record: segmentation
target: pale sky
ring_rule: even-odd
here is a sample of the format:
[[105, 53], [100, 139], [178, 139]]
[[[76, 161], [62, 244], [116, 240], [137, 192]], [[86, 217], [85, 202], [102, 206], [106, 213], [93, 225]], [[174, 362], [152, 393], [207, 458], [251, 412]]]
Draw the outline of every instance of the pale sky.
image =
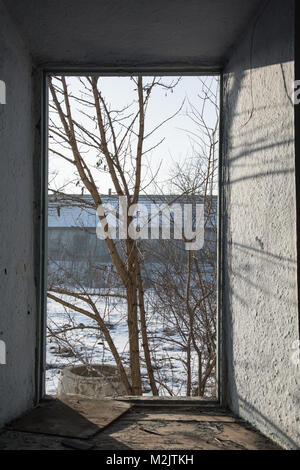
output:
[[[146, 134], [160, 123], [178, 111], [184, 101], [183, 107], [180, 112], [171, 120], [167, 122], [150, 137], [145, 141], [144, 150], [154, 146], [163, 139], [160, 145], [145, 155], [143, 177], [145, 183], [151, 178], [151, 173], [145, 168], [150, 167], [152, 174], [159, 170], [154, 182], [145, 190], [149, 194], [163, 190], [167, 192], [172, 192], [172, 186], [170, 178], [177, 164], [182, 165], [185, 160], [194, 156], [200, 148], [195, 142], [200, 142], [199, 138], [202, 134], [200, 128], [191, 118], [191, 109], [190, 104], [200, 111], [203, 104], [201, 97], [202, 79], [216, 94], [217, 86], [217, 81], [215, 77], [183, 76], [172, 92], [160, 86], [156, 87], [151, 94], [146, 116]], [[103, 96], [112, 109], [118, 109], [124, 107], [137, 99], [136, 84], [128, 77], [104, 77], [99, 79], [99, 88]], [[77, 179], [73, 166], [61, 158], [49, 153], [49, 179], [51, 188], [60, 189], [64, 184], [69, 183], [64, 190], [69, 193], [80, 193], [80, 185], [75, 185]], [[114, 191], [113, 185], [108, 174], [103, 171], [94, 170], [94, 174], [101, 193], [107, 194], [110, 187]], [[83, 88], [78, 77], [68, 77], [67, 82], [73, 95], [83, 97], [82, 92]], [[214, 127], [216, 120], [216, 113], [213, 105], [208, 103], [205, 112], [205, 118], [207, 125]], [[79, 104], [73, 102], [74, 116], [85, 127], [91, 129], [91, 123], [89, 119], [79, 113]], [[94, 165], [98, 157], [96, 149], [91, 149], [86, 155], [87, 161]], [[168, 84], [176, 82], [177, 77], [163, 77], [163, 83]], [[54, 148], [58, 151], [59, 146], [50, 139], [49, 146]], [[151, 81], [151, 77], [144, 77], [144, 84]], [[92, 131], [97, 133], [96, 125]], [[130, 110], [134, 110], [135, 104]]]

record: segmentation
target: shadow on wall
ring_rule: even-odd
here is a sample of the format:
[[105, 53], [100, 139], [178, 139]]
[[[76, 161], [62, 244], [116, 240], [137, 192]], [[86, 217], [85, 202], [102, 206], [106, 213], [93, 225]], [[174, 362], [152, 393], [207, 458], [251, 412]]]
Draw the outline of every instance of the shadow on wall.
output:
[[224, 233], [223, 288], [223, 367], [224, 400], [234, 412], [245, 418], [273, 439], [290, 448], [296, 448], [299, 443], [298, 427], [299, 403], [299, 367], [291, 362], [292, 346], [298, 338], [298, 322], [295, 203], [294, 109], [292, 100], [294, 73], [294, 39], [293, 31], [294, 17], [294, 1], [283, 4], [278, 0], [266, 3], [250, 29], [236, 49], [225, 71], [223, 88], [224, 102], [222, 131], [223, 135], [223, 229]]
[[[227, 399], [235, 413], [251, 417], [251, 422], [277, 441], [288, 447], [297, 448], [297, 437], [293, 434], [297, 428], [295, 418], [300, 401], [297, 392], [297, 367], [290, 362], [292, 344], [298, 339], [298, 325], [297, 278], [294, 179], [294, 141], [292, 137], [293, 127], [289, 102], [285, 96], [287, 110], [282, 120], [278, 120], [282, 105], [255, 108], [249, 122], [242, 127], [250, 112], [225, 114], [230, 124], [231, 140], [227, 143], [224, 182], [225, 203], [224, 210], [224, 242], [226, 247], [224, 259], [224, 284], [226, 291], [224, 298], [224, 325], [226, 338], [224, 338], [225, 375], [225, 382], [229, 377]], [[247, 78], [245, 73], [234, 79], [230, 89], [243, 85]]]
[[[271, 420], [267, 418], [267, 417], [251, 404], [245, 400], [240, 395], [238, 396], [240, 404], [239, 407], [239, 412], [241, 409], [245, 410], [246, 414], [250, 414], [254, 416], [255, 420], [259, 425], [260, 429], [270, 429], [271, 432], [268, 433], [270, 438], [278, 442], [278, 441], [283, 445], [288, 448], [299, 449], [298, 443], [285, 433]], [[298, 396], [298, 407], [300, 403]]]

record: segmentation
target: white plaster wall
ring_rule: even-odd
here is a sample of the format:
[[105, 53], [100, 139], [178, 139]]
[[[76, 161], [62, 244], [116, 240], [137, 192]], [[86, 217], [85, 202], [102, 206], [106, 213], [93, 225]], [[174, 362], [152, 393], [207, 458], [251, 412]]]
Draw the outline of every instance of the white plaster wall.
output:
[[294, 28], [294, 1], [271, 0], [233, 51], [224, 75], [224, 121], [223, 125], [224, 143], [223, 148], [224, 170], [224, 240], [225, 244], [224, 263], [224, 338], [225, 392], [228, 404], [234, 412], [246, 419], [271, 438], [288, 448], [297, 448], [300, 443], [300, 395], [299, 366], [292, 363], [293, 344], [299, 338], [296, 281], [296, 221], [294, 155], [294, 112], [291, 100], [294, 76], [293, 48]]
[[31, 101], [32, 97], [31, 82], [31, 59], [25, 47], [3, 5], [0, 0], [0, 79], [6, 82], [6, 104], [0, 105], [0, 269], [0, 339], [5, 341], [7, 350], [7, 365], [0, 365], [0, 426], [14, 417], [21, 414], [33, 404], [35, 389], [36, 304], [33, 264], [33, 133]]

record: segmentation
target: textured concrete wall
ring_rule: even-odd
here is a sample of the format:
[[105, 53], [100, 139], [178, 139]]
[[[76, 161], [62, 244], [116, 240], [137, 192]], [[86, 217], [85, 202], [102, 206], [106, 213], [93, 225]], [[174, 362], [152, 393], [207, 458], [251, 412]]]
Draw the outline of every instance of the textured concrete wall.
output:
[[109, 66], [126, 65], [131, 67], [161, 65], [165, 67], [182, 66], [220, 67], [221, 63], [229, 48], [244, 28], [248, 18], [253, 15], [262, 0], [248, 0], [243, 2], [242, 9], [240, 0], [125, 0], [12, 0], [3, 0], [18, 24], [22, 32], [27, 39], [33, 56], [37, 63], [45, 63], [63, 66]]
[[0, 339], [6, 341], [7, 355], [7, 365], [0, 365], [0, 425], [25, 411], [33, 403], [35, 391], [36, 301], [34, 282], [33, 253], [33, 143], [31, 75], [31, 60], [21, 39], [0, 0], [0, 79], [6, 82], [6, 104], [0, 104], [0, 212], [1, 216], [0, 231]]
[[223, 293], [224, 339], [224, 372], [225, 398], [233, 411], [245, 418], [270, 437], [289, 448], [295, 448], [300, 445], [299, 427], [300, 398], [299, 367], [292, 363], [293, 344], [298, 338], [298, 321], [296, 279], [296, 250], [294, 148], [294, 112], [291, 100], [294, 76], [293, 50], [294, 26], [294, 1], [271, 0], [260, 12], [233, 52], [225, 70], [224, 83], [223, 163], [224, 167], [224, 289]]

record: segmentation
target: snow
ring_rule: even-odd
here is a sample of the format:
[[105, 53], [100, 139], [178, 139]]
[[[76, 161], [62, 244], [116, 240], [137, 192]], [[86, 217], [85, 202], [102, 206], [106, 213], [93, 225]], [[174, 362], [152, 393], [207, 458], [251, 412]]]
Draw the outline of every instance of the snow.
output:
[[[80, 313], [75, 312], [48, 298], [48, 323], [46, 367], [46, 394], [56, 394], [59, 373], [62, 368], [72, 364], [115, 364], [113, 357], [104, 340], [103, 335], [95, 321]], [[182, 359], [185, 355], [176, 331], [171, 325], [165, 325], [153, 313], [148, 320], [149, 340], [155, 362], [154, 374], [165, 383], [166, 387], [160, 386], [160, 395], [170, 395], [170, 390], [175, 396], [185, 396], [185, 383], [183, 379], [186, 375]], [[118, 351], [122, 358], [125, 366], [129, 365], [128, 338], [126, 315], [126, 299], [97, 297], [96, 305], [107, 325]], [[148, 384], [145, 367], [142, 363], [142, 375], [144, 388], [143, 395], [152, 395]], [[196, 357], [193, 356], [193, 377], [196, 381], [197, 373]], [[76, 300], [76, 305], [82, 308], [86, 308], [85, 302]], [[74, 302], [74, 298], [64, 296], [64, 300]], [[62, 329], [66, 329], [65, 333], [57, 333]], [[54, 335], [49, 336], [49, 327]]]

